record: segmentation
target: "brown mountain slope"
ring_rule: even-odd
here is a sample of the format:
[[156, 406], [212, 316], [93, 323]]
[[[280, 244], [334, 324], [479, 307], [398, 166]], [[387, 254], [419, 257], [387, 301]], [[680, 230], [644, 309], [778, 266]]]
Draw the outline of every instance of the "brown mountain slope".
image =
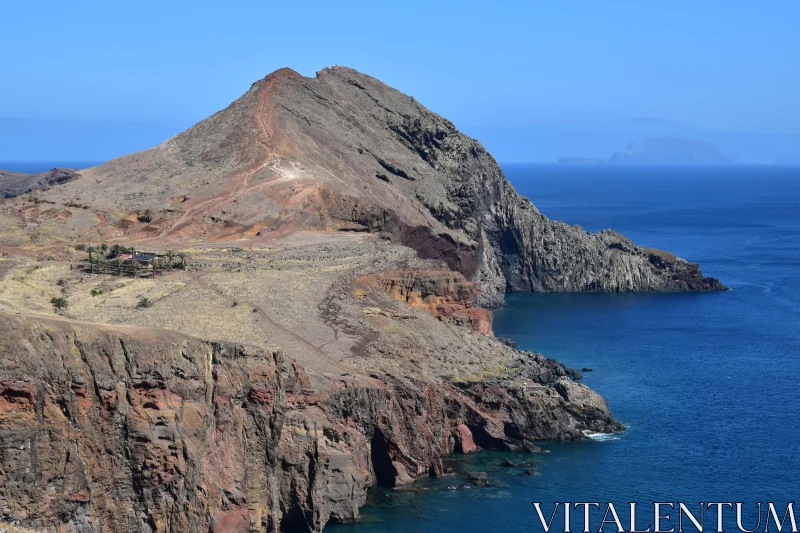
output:
[[45, 190], [51, 186], [63, 183], [71, 179], [75, 173], [74, 169], [55, 168], [47, 172], [28, 173], [0, 170], [0, 198], [9, 198], [35, 191]]
[[[429, 111], [412, 98], [368, 76], [343, 67], [333, 67], [310, 79], [284, 68], [257, 82], [232, 105], [153, 149], [123, 157], [82, 172], [82, 178], [44, 194], [52, 202], [91, 206], [102, 213], [101, 220], [117, 223], [118, 233], [106, 232], [106, 238], [133, 232], [152, 241], [180, 238], [223, 239], [257, 236], [275, 228], [282, 234], [298, 228], [329, 228], [388, 232], [426, 257], [439, 258], [480, 284], [482, 304], [497, 304], [506, 290], [554, 292], [723, 290], [718, 280], [703, 277], [698, 266], [660, 251], [639, 247], [612, 231], [590, 234], [581, 229], [547, 219], [529, 200], [516, 194], [492, 156], [478, 142], [458, 132], [451, 122]], [[156, 213], [154, 223], [144, 226], [131, 223], [146, 208]]]

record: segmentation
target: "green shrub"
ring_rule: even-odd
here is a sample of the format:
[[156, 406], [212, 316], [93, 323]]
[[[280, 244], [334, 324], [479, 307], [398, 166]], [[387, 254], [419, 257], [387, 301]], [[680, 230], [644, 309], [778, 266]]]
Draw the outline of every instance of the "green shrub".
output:
[[144, 297], [139, 300], [137, 304], [137, 308], [147, 308], [152, 307], [153, 303], [148, 298]]
[[100, 289], [92, 289], [90, 292], [91, 296], [93, 297], [104, 294], [104, 290]]
[[69, 304], [66, 298], [60, 297], [52, 297], [50, 302], [53, 306], [55, 310], [58, 310], [67, 308]]

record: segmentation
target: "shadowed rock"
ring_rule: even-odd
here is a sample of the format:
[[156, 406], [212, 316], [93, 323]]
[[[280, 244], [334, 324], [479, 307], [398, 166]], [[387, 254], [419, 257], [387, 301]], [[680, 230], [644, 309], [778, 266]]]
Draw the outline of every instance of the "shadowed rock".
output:
[[53, 186], [67, 182], [75, 175], [76, 171], [72, 169], [55, 168], [48, 172], [30, 173], [25, 173], [2, 170], [0, 170], [0, 198], [10, 198], [36, 191], [43, 191]]

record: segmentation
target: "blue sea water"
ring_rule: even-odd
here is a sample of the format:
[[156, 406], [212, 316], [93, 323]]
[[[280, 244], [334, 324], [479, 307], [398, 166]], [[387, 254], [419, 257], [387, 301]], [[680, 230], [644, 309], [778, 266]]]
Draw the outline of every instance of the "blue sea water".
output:
[[[800, 168], [764, 166], [654, 167], [507, 165], [503, 168], [511, 182], [548, 216], [595, 231], [612, 227], [643, 245], [659, 247], [701, 264], [704, 274], [720, 278], [731, 292], [670, 294], [510, 295], [504, 308], [495, 312], [494, 333], [512, 338], [523, 348], [543, 353], [575, 368], [592, 367], [583, 380], [606, 397], [616, 417], [629, 427], [625, 433], [604, 440], [544, 445], [548, 453], [529, 456], [489, 452], [455, 459], [457, 472], [488, 470], [494, 487], [450, 490], [460, 477], [417, 482], [425, 493], [373, 490], [362, 522], [329, 528], [340, 533], [481, 531], [518, 532], [542, 531], [531, 502], [556, 502], [614, 502], [619, 510], [633, 500], [649, 511], [641, 525], [652, 523], [652, 502], [745, 502], [745, 527], [756, 527], [755, 502], [796, 502], [800, 493], [800, 250]], [[502, 465], [503, 459], [536, 461], [537, 476], [524, 476], [525, 465], [511, 469]], [[733, 531], [735, 513], [725, 510], [725, 531]], [[706, 511], [706, 531], [715, 529], [714, 511]], [[573, 522], [582, 526], [582, 515], [573, 511]], [[602, 517], [591, 519], [595, 530]]]

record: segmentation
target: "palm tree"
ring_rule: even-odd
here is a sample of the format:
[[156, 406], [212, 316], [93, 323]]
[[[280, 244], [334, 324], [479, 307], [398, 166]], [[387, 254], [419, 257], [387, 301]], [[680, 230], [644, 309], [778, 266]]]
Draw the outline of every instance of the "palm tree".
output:
[[98, 265], [100, 269], [102, 274], [105, 274], [107, 268], [108, 262], [103, 255], [98, 261]]
[[108, 253], [109, 249], [109, 247], [107, 243], [103, 242], [100, 247], [100, 252], [102, 253], [103, 257], [106, 257]]
[[160, 259], [158, 258], [154, 258], [152, 262], [152, 277], [155, 278], [157, 269], [160, 265]]
[[140, 266], [139, 262], [135, 260], [131, 261], [132, 272], [132, 276], [134, 277], [138, 277]]
[[172, 271], [173, 267], [173, 261], [176, 256], [175, 252], [172, 250], [167, 250], [166, 255], [168, 262], [169, 270]]
[[97, 250], [97, 248], [91, 245], [86, 247], [86, 251], [87, 251], [89, 257], [90, 269], [90, 273], [93, 273], [94, 263], [94, 254]]
[[115, 267], [117, 271], [118, 276], [122, 276], [122, 269], [124, 262], [123, 258], [118, 257], [113, 260], [113, 262]]
[[181, 261], [181, 266], [183, 270], [186, 270], [186, 264], [187, 254], [184, 252], [180, 252], [176, 255]]

